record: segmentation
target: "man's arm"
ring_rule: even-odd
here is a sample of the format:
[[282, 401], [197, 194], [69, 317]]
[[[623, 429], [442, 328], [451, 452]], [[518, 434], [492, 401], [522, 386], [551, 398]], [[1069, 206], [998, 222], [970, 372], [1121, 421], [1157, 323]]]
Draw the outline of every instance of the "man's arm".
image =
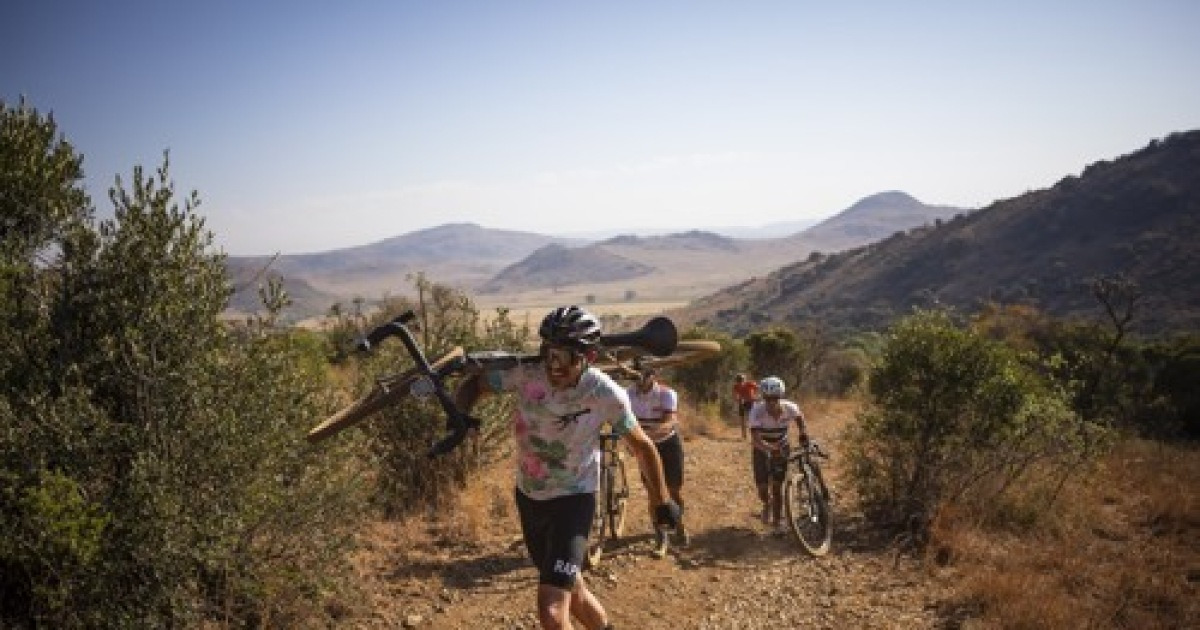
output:
[[485, 376], [481, 373], [474, 373], [461, 380], [455, 392], [454, 398], [455, 406], [465, 414], [469, 414], [479, 399], [493, 392]]
[[640, 427], [636, 425], [622, 437], [638, 461], [639, 467], [647, 479], [647, 490], [650, 496], [651, 505], [659, 506], [664, 502], [664, 498], [669, 497], [660, 457], [654, 444]]
[[809, 438], [807, 432], [805, 416], [802, 411], [798, 409], [798, 412], [795, 420], [798, 430], [798, 438], [800, 447], [808, 443]]

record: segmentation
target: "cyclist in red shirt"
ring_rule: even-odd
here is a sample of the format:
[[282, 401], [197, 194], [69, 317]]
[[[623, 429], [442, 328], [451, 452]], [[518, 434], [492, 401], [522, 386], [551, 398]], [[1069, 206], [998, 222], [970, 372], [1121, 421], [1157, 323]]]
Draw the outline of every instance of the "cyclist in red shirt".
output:
[[734, 401], [738, 408], [742, 438], [747, 439], [747, 420], [750, 409], [753, 404], [758, 398], [758, 383], [752, 379], [747, 379], [744, 374], [740, 373], [736, 375], [733, 390]]

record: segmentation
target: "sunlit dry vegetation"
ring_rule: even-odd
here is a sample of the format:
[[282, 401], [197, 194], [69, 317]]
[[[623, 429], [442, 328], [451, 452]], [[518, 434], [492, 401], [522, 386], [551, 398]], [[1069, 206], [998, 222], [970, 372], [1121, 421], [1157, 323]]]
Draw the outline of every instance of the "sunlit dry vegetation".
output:
[[[349, 350], [362, 332], [410, 308], [418, 312], [420, 344], [434, 357], [454, 347], [522, 351], [532, 342], [531, 312], [482, 309], [464, 293], [416, 276], [414, 297], [382, 299], [371, 312], [337, 306], [315, 330], [282, 327], [278, 316], [290, 301], [278, 281], [263, 286], [261, 312], [238, 323], [219, 322], [230, 291], [192, 195], [179, 207], [165, 161], [153, 177], [139, 170], [113, 190], [114, 219], [97, 222], [80, 186], [81, 160], [50, 120], [30, 108], [2, 105], [0, 273], [0, 625], [8, 627], [237, 627], [350, 625], [374, 609], [380, 558], [423, 561], [446, 540], [470, 542], [512, 516], [507, 401], [496, 397], [478, 409], [484, 427], [466, 447], [439, 461], [426, 459], [427, 445], [444, 430], [429, 403], [409, 400], [316, 449], [302, 442], [305, 431], [389, 374], [413, 365], [397, 343], [360, 357]], [[844, 478], [866, 521], [934, 571], [956, 575], [957, 594], [941, 604], [947, 622], [998, 627], [1186, 628], [1200, 626], [1200, 510], [1197, 506], [1199, 341], [1189, 335], [1163, 340], [1134, 340], [1129, 326], [1140, 294], [1122, 278], [1104, 278], [1093, 286], [1103, 316], [1092, 322], [1056, 321], [1028, 307], [989, 306], [971, 319], [946, 311], [921, 311], [884, 331], [840, 339], [819, 325], [761, 327], [741, 336], [701, 327], [680, 331], [684, 338], [719, 341], [721, 355], [668, 371], [664, 379], [683, 393], [686, 438], [703, 439], [722, 433], [734, 413], [728, 385], [734, 372], [782, 376], [812, 414], [853, 405], [860, 413], [844, 429]], [[631, 306], [604, 315], [611, 330], [634, 325], [646, 311]]]

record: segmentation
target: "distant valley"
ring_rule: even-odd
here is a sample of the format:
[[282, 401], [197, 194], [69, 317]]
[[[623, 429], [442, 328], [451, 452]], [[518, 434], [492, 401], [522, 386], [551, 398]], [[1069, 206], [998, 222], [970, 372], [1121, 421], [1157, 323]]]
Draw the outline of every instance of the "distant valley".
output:
[[666, 311], [682, 325], [699, 324], [738, 335], [765, 326], [814, 324], [842, 331], [877, 329], [918, 307], [948, 306], [969, 314], [988, 302], [1029, 304], [1052, 315], [1097, 318], [1106, 316], [1088, 287], [1099, 278], [1119, 279], [1137, 290], [1136, 329], [1150, 333], [1200, 331], [1200, 130], [1172, 134], [1128, 155], [1087, 165], [1079, 175], [1067, 175], [1053, 187], [998, 201], [978, 210], [928, 205], [896, 190], [870, 196], [824, 221], [795, 233], [766, 238], [736, 238], [684, 227], [671, 234], [618, 236], [594, 241], [492, 229], [470, 224], [449, 224], [350, 249], [300, 256], [229, 258], [230, 275], [240, 289], [231, 305], [231, 313], [253, 310], [264, 273], [281, 275], [295, 302], [292, 318], [320, 316], [334, 303], [409, 292], [415, 272], [466, 291], [483, 306], [543, 308], [554, 303], [638, 304]]
[[300, 318], [322, 315], [335, 302], [345, 303], [357, 298], [371, 300], [407, 292], [413, 286], [408, 277], [417, 273], [480, 296], [484, 300], [508, 299], [518, 301], [568, 300], [582, 302], [588, 297], [611, 300], [643, 299], [687, 301], [799, 260], [816, 251], [833, 252], [881, 239], [893, 233], [967, 212], [960, 208], [926, 205], [901, 192], [888, 192], [868, 197], [830, 218], [801, 232], [764, 239], [739, 239], [683, 228], [678, 233], [653, 236], [626, 235], [593, 242], [522, 232], [491, 229], [472, 224], [449, 224], [406, 234], [364, 246], [313, 254], [268, 257], [230, 257], [227, 264], [237, 290], [231, 304], [232, 312], [249, 312], [257, 307], [257, 287], [268, 275], [280, 276], [294, 301], [293, 316]]

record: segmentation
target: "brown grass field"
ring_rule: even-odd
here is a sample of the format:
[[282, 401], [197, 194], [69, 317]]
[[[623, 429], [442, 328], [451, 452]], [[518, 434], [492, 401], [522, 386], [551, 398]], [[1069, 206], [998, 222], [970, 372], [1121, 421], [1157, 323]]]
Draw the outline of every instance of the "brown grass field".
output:
[[[1197, 479], [1200, 474], [1200, 450], [1129, 438], [1068, 484], [1052, 510], [1013, 516], [1001, 524], [984, 524], [975, 514], [944, 513], [935, 521], [932, 539], [920, 561], [927, 578], [918, 578], [938, 621], [926, 627], [1032, 629], [1055, 628], [1200, 628], [1200, 509]], [[363, 580], [375, 594], [373, 608], [377, 619], [402, 620], [407, 612], [437, 601], [432, 627], [466, 627], [499, 611], [511, 611], [514, 620], [527, 613], [530, 579], [512, 521], [510, 464], [503, 462], [468, 486], [442, 518], [432, 514], [389, 524], [381, 522], [367, 534], [371, 551], [361, 558]], [[637, 571], [663, 572], [662, 579], [696, 577], [701, 595], [696, 600], [685, 585], [677, 587], [678, 603], [660, 599], [661, 605], [677, 608], [675, 619], [696, 621], [691, 615], [715, 598], [737, 600], [739, 589], [722, 578], [690, 575], [704, 566], [683, 572], [642, 562]], [[700, 451], [725, 442], [741, 453], [737, 431], [713, 409], [685, 409], [693, 424], [684, 434]], [[838, 417], [841, 427], [852, 417], [858, 404], [850, 400], [812, 401], [805, 407], [817, 418]], [[726, 477], [724, 460], [688, 461], [707, 482], [737, 489], [744, 479]], [[476, 554], [485, 559], [474, 562], [504, 576], [503, 581], [489, 585], [456, 569]], [[618, 584], [610, 601], [617, 608], [635, 596]], [[891, 567], [894, 550], [882, 549], [879, 565]], [[851, 561], [862, 553], [838, 553], [829, 562]], [[397, 567], [407, 565], [422, 568], [403, 580]], [[876, 608], [902, 605], [883, 597], [871, 603]], [[853, 593], [855, 586], [839, 583], [837, 593]]]

